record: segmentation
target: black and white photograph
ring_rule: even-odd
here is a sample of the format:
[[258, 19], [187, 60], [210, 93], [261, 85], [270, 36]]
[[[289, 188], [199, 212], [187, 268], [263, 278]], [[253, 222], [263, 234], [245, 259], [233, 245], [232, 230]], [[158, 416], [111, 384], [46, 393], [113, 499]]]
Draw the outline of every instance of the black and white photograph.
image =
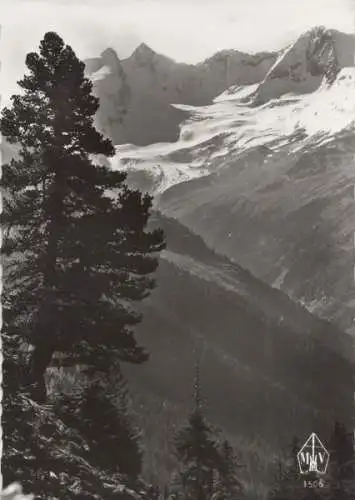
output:
[[1, 0], [0, 71], [2, 310], [1, 500], [355, 500], [355, 0]]

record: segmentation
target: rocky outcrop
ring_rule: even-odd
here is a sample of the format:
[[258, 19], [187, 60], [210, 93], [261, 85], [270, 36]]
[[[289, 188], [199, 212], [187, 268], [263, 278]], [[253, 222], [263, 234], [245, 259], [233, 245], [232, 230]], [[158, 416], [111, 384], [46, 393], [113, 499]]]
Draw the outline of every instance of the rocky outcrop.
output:
[[113, 477], [91, 465], [86, 458], [88, 446], [82, 438], [60, 421], [54, 413], [23, 395], [18, 395], [10, 401], [6, 401], [3, 412], [6, 419], [6, 430], [2, 461], [2, 471], [5, 484], [15, 481], [22, 484], [26, 492], [35, 493], [37, 498], [45, 500], [49, 498], [73, 498], [125, 500], [137, 500], [143, 498], [138, 494], [125, 487], [119, 476]]

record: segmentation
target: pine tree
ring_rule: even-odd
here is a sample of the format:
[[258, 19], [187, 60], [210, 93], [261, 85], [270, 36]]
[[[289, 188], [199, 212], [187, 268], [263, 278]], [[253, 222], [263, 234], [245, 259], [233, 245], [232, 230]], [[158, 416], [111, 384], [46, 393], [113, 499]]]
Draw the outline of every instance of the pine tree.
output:
[[135, 310], [134, 303], [146, 297], [154, 286], [153, 274], [157, 268], [159, 251], [164, 248], [164, 236], [161, 230], [146, 231], [152, 199], [126, 187], [125, 174], [94, 163], [96, 155], [111, 157], [114, 153], [113, 144], [94, 129], [93, 118], [99, 106], [98, 99], [92, 95], [92, 83], [84, 77], [84, 64], [56, 33], [48, 32], [41, 41], [39, 53], [29, 53], [25, 61], [29, 72], [19, 83], [23, 93], [12, 97], [12, 106], [3, 110], [0, 122], [0, 131], [9, 143], [21, 145], [18, 158], [3, 166], [2, 185], [4, 196], [2, 220], [5, 236], [3, 250], [6, 260], [3, 299], [3, 331], [9, 335], [20, 335], [34, 347], [28, 377], [30, 383], [38, 389], [37, 400], [45, 397], [44, 373], [55, 352], [69, 353], [73, 363], [77, 362], [105, 366], [113, 359], [135, 363], [145, 362], [147, 354], [135, 339], [131, 328], [141, 320], [141, 315]]
[[79, 391], [69, 396], [63, 395], [56, 400], [56, 414], [65, 422], [67, 426], [76, 429], [90, 444], [90, 462], [112, 474], [119, 473], [125, 475], [129, 483], [134, 483], [142, 469], [143, 455], [140, 441], [141, 435], [134, 423], [134, 417], [131, 410], [131, 400], [127, 382], [117, 362], [106, 372], [90, 373], [90, 377]]
[[242, 498], [243, 494], [243, 487], [236, 474], [237, 470], [241, 466], [237, 461], [233, 448], [227, 440], [224, 440], [219, 449], [218, 481], [216, 486], [217, 494], [214, 498], [217, 500], [236, 500]]
[[184, 498], [187, 500], [206, 500], [211, 498], [214, 490], [214, 483], [219, 461], [217, 445], [215, 438], [215, 432], [206, 419], [203, 412], [201, 398], [199, 366], [197, 362], [194, 386], [194, 393], [195, 407], [188, 420], [188, 424], [178, 432], [175, 438], [175, 445], [177, 458], [182, 466], [181, 479], [184, 492]]
[[132, 480], [135, 480], [141, 472], [142, 464], [142, 453], [139, 441], [139, 435], [132, 423], [132, 420], [127, 408], [124, 406], [118, 407], [116, 400], [116, 396], [103, 392], [99, 384], [95, 384], [86, 390], [82, 402], [80, 413], [82, 428], [81, 427], [82, 434], [91, 442], [91, 450], [92, 462], [97, 463], [106, 470], [114, 473], [118, 472], [127, 476]]
[[188, 421], [188, 425], [178, 433], [175, 443], [178, 459], [183, 466], [182, 477], [182, 482], [187, 498], [199, 500], [205, 500], [210, 498], [213, 491], [214, 472], [216, 468], [217, 458], [216, 444], [213, 438], [213, 432], [200, 410], [196, 409], [190, 416]]
[[[131, 399], [127, 382], [123, 374], [117, 365], [113, 367], [114, 378], [111, 377], [110, 383], [112, 388], [112, 399], [118, 414], [117, 416], [119, 425], [117, 426], [116, 441], [120, 447], [119, 470], [131, 478], [135, 480], [142, 470], [143, 458], [143, 453], [141, 447], [141, 433], [134, 423], [134, 418], [131, 409]], [[105, 387], [105, 394], [108, 393], [109, 387]]]

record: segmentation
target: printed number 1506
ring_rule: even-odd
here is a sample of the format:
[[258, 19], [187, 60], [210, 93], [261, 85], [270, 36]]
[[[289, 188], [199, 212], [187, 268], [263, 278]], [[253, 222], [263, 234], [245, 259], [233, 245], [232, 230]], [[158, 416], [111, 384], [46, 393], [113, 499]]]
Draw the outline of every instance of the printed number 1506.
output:
[[304, 487], [307, 488], [323, 488], [325, 485], [324, 480], [320, 478], [321, 479], [311, 480], [305, 480], [304, 483]]

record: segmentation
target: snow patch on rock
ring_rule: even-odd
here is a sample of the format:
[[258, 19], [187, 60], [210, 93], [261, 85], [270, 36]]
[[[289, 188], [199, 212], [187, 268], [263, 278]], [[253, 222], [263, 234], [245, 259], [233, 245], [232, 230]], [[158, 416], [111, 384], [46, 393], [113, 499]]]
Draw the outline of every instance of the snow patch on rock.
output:
[[90, 78], [93, 82], [104, 79], [105, 78], [109, 75], [111, 74], [111, 69], [107, 66], [102, 66], [99, 70], [95, 72], [90, 75]]

